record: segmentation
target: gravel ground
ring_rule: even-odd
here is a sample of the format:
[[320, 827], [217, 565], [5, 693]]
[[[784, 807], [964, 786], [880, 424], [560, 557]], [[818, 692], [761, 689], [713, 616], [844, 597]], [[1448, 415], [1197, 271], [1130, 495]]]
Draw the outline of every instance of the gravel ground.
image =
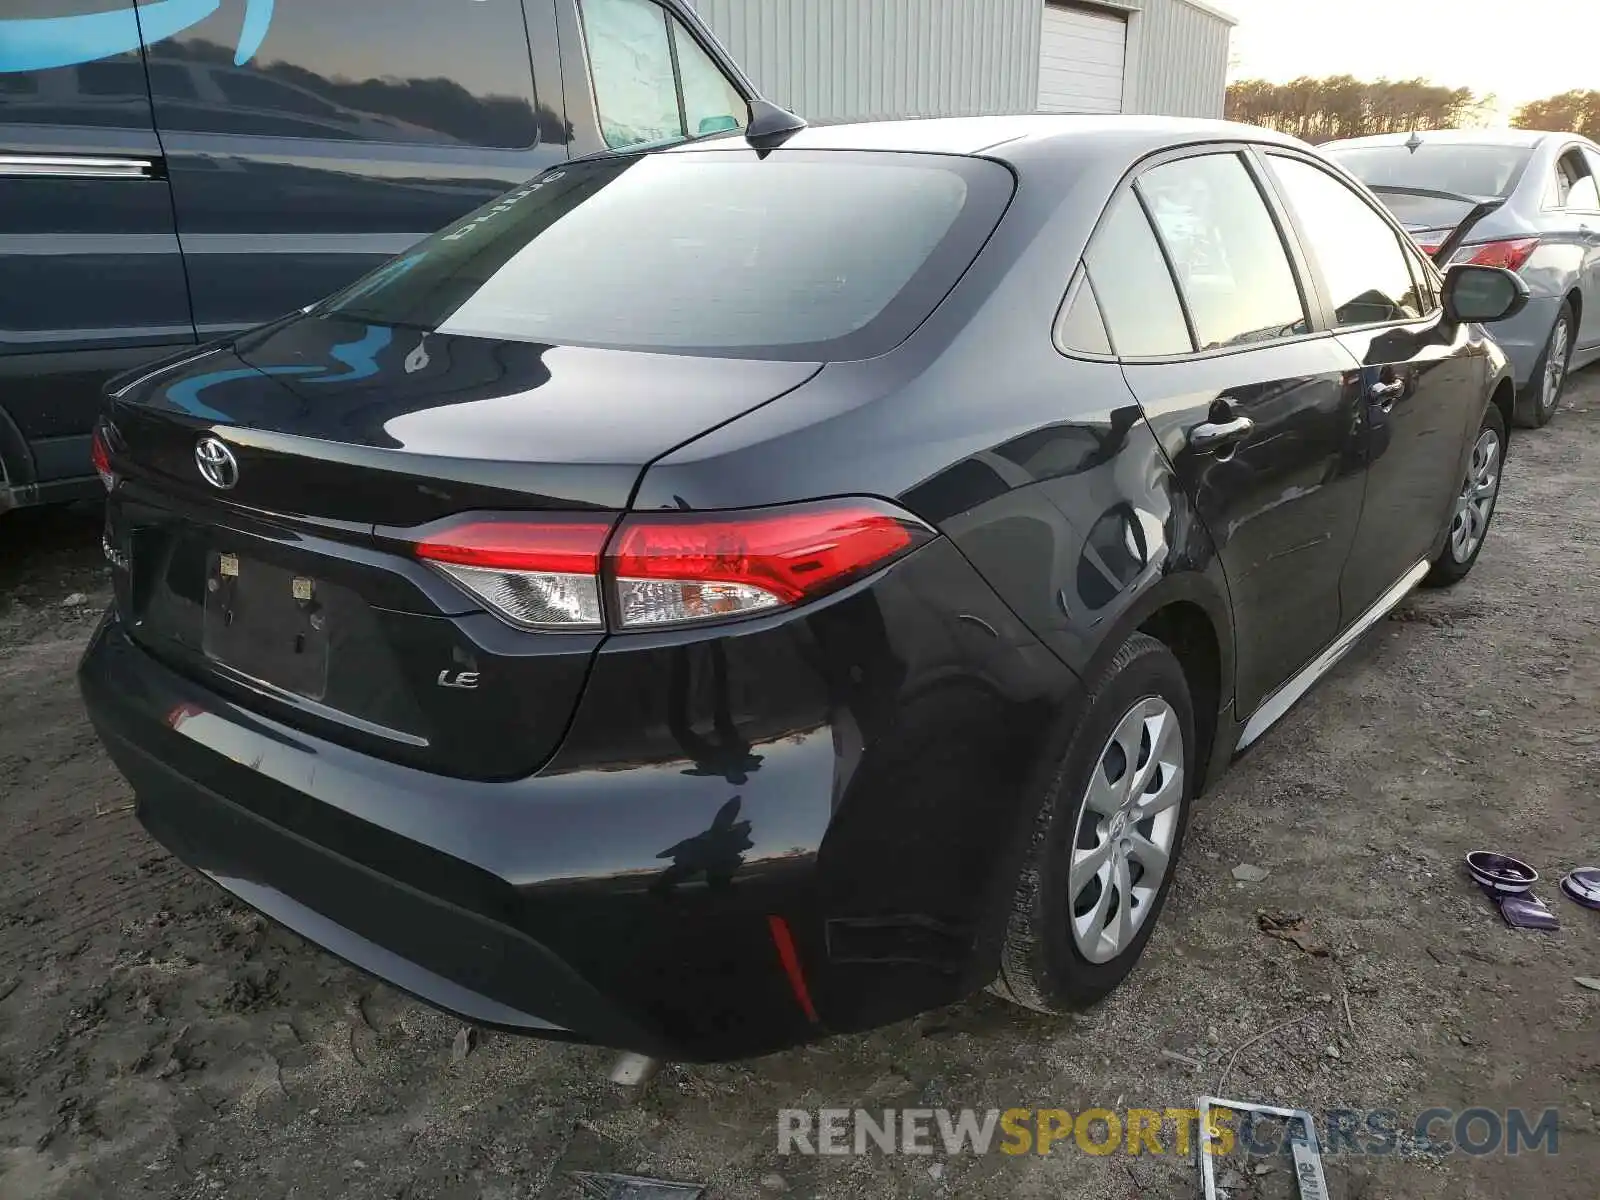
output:
[[[641, 1096], [606, 1084], [607, 1052], [487, 1034], [461, 1056], [457, 1023], [335, 963], [199, 882], [141, 833], [125, 786], [96, 744], [70, 678], [74, 660], [108, 594], [94, 513], [23, 513], [0, 519], [0, 1197], [568, 1197], [574, 1169], [631, 1171], [707, 1182], [713, 1196], [1187, 1197], [1197, 1194], [1192, 1160], [1088, 1155], [1064, 1142], [1052, 1155], [779, 1157], [775, 1129], [779, 1107], [1186, 1107], [1226, 1076], [1224, 1095], [1281, 1104], [1420, 1112], [1431, 1107], [1560, 1109], [1559, 1154], [1429, 1154], [1426, 1150], [1328, 1162], [1332, 1197], [1593, 1197], [1600, 1160], [1600, 994], [1574, 982], [1600, 974], [1600, 919], [1542, 889], [1564, 922], [1557, 934], [1512, 932], [1466, 882], [1458, 865], [1465, 851], [1490, 845], [1521, 853], [1551, 877], [1600, 855], [1593, 782], [1600, 762], [1600, 371], [1579, 376], [1556, 424], [1515, 438], [1496, 527], [1475, 574], [1455, 591], [1417, 594], [1229, 775], [1198, 812], [1174, 893], [1140, 969], [1108, 1004], [1070, 1020], [1028, 1016], [986, 996], [913, 1022], [735, 1066], [668, 1067]], [[1258, 930], [1259, 911], [1300, 911], [1315, 954]], [[1282, 1165], [1246, 1176], [1234, 1196], [1292, 1196]], [[1246, 862], [1271, 871], [1258, 883], [1236, 883], [1231, 869]]]

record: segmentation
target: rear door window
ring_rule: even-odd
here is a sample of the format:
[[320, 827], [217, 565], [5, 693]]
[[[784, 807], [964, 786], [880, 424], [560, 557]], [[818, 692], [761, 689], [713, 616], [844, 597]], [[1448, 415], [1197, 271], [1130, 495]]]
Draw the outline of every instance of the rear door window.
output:
[[1581, 148], [1573, 147], [1563, 154], [1556, 166], [1556, 207], [1568, 210], [1589, 212], [1600, 211], [1600, 190], [1597, 190], [1596, 179], [1589, 162]]
[[956, 156], [790, 151], [763, 159], [752, 150], [688, 150], [598, 158], [558, 167], [441, 232], [329, 302], [333, 309], [375, 323], [402, 324], [468, 336], [627, 349], [811, 361], [874, 356], [893, 347], [925, 319], [975, 257], [1002, 214], [1014, 188], [1011, 172], [996, 162]]
[[1150, 357], [1189, 353], [1194, 347], [1171, 272], [1138, 196], [1132, 190], [1121, 193], [1104, 216], [1084, 258], [1116, 353], [1124, 357]]
[[1237, 154], [1210, 154], [1161, 164], [1143, 174], [1137, 182], [1178, 276], [1180, 289], [1188, 305], [1201, 351], [1309, 333], [1307, 314], [1279, 230], [1246, 166]]
[[1334, 175], [1304, 161], [1275, 154], [1268, 157], [1287, 202], [1294, 208], [1307, 242], [1306, 251], [1316, 259], [1328, 292], [1338, 328], [1420, 319], [1424, 308], [1398, 233], [1359, 193]]
[[581, 11], [592, 82], [602, 134], [611, 148], [658, 144], [745, 127], [748, 116], [747, 103], [693, 37], [675, 18], [650, 0], [582, 0]]

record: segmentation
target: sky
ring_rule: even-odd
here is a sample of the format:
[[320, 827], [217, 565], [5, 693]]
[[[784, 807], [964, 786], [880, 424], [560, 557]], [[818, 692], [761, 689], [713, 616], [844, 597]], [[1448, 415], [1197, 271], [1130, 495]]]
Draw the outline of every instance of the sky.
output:
[[1216, 6], [1240, 19], [1232, 34], [1230, 79], [1261, 78], [1280, 83], [1299, 76], [1353, 75], [1361, 79], [1422, 77], [1442, 85], [1471, 87], [1478, 95], [1496, 94], [1504, 117], [1520, 103], [1576, 88], [1600, 90], [1600, 3], [1595, 0], [1215, 0]]

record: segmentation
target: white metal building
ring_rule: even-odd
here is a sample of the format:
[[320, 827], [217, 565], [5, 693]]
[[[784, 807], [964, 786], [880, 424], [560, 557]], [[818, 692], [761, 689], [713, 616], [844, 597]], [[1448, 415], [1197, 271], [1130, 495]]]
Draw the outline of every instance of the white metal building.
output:
[[872, 117], [959, 115], [1038, 111], [1147, 113], [1216, 117], [1223, 113], [1231, 17], [1199, 0], [1097, 0], [1093, 4], [1047, 0], [693, 0], [698, 10], [765, 94], [811, 120]]

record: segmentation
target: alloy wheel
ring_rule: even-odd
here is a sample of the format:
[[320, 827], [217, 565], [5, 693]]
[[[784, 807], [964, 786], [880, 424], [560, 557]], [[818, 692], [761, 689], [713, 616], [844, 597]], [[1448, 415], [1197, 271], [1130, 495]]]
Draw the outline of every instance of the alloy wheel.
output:
[[1170, 867], [1184, 790], [1185, 745], [1181, 725], [1173, 707], [1157, 695], [1140, 699], [1120, 720], [1097, 759], [1080, 806], [1068, 873], [1069, 916], [1076, 949], [1090, 962], [1105, 963], [1131, 946], [1150, 912]]
[[1563, 315], [1554, 326], [1546, 353], [1540, 402], [1544, 413], [1552, 414], [1559, 402], [1567, 367], [1569, 348], [1569, 328], [1567, 318]]
[[1487, 530], [1497, 497], [1500, 478], [1500, 438], [1493, 429], [1483, 429], [1475, 445], [1465, 480], [1457, 502], [1450, 533], [1451, 554], [1459, 564], [1468, 562], [1479, 547]]

